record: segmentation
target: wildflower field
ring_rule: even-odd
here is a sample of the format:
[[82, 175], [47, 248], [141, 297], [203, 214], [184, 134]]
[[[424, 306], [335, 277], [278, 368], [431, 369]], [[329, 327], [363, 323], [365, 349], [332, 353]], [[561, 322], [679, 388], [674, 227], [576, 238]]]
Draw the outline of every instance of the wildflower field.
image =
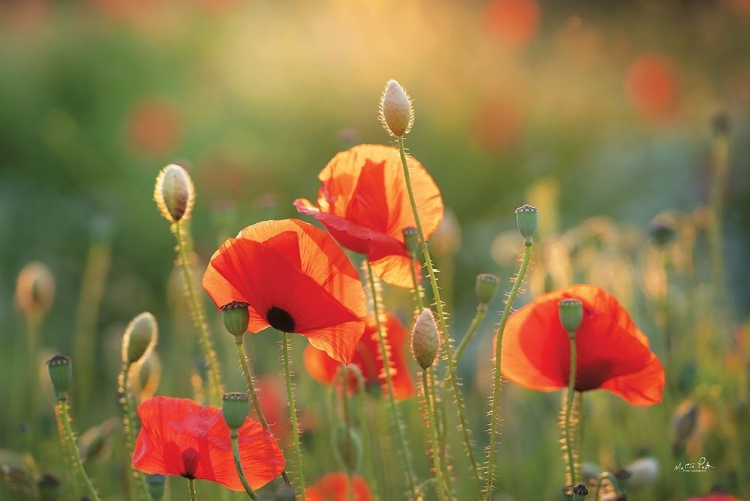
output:
[[307, 501], [437, 500], [442, 501], [750, 501], [750, 49], [750, 4], [747, 0], [628, 2], [526, 0], [249, 2], [238, 0], [82, 0], [12, 0], [0, 2], [0, 486], [0, 501], [298, 500]]

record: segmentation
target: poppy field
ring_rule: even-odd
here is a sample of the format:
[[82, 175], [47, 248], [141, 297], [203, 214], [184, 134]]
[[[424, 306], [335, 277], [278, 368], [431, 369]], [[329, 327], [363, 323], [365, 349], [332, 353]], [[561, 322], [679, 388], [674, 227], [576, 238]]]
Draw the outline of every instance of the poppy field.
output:
[[0, 175], [0, 340], [0, 500], [143, 501], [157, 500], [352, 501], [396, 500], [483, 501], [750, 501], [750, 295], [748, 289], [750, 78], [750, 5], [743, 1], [616, 6], [523, 0], [355, 3], [326, 0], [318, 6], [207, 0], [193, 2], [92, 0], [74, 6], [33, 0], [1, 4], [0, 95], [0, 128], [8, 149]]

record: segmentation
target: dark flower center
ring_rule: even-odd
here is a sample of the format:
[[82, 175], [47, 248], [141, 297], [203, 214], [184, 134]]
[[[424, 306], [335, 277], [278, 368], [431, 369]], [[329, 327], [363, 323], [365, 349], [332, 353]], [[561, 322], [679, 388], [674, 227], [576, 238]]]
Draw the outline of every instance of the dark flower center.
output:
[[279, 331], [289, 333], [294, 332], [295, 326], [295, 322], [290, 313], [283, 309], [273, 305], [266, 313], [266, 319], [271, 326]]
[[198, 452], [195, 448], [190, 448], [185, 450], [181, 453], [181, 457], [183, 465], [183, 469], [181, 475], [182, 477], [190, 479], [195, 479], [195, 474], [196, 474], [200, 456]]

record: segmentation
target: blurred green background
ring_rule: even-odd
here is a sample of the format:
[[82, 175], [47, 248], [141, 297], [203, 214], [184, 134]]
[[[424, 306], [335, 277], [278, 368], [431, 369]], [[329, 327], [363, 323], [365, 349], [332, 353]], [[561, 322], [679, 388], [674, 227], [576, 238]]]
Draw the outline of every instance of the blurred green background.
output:
[[[482, 271], [509, 277], [514, 268], [490, 253], [495, 236], [514, 227], [513, 209], [523, 203], [540, 203], [541, 227], [549, 236], [576, 227], [592, 216], [605, 216], [642, 230], [657, 213], [667, 209], [690, 213], [708, 202], [712, 116], [721, 109], [729, 114], [731, 155], [724, 224], [726, 258], [733, 319], [742, 320], [750, 308], [748, 249], [750, 242], [750, 6], [749, 0], [647, 2], [552, 1], [328, 0], [291, 2], [224, 0], [89, 0], [85, 1], [5, 0], [0, 2], [0, 306], [0, 382], [9, 381], [12, 356], [25, 345], [23, 322], [12, 306], [16, 277], [26, 263], [36, 259], [50, 266], [56, 281], [55, 302], [44, 325], [43, 344], [71, 354], [82, 278], [91, 241], [111, 241], [111, 263], [95, 328], [94, 360], [111, 407], [115, 403], [117, 348], [123, 325], [142, 310], [153, 311], [167, 333], [173, 329], [166, 285], [172, 270], [174, 240], [151, 198], [156, 173], [169, 162], [184, 165], [194, 179], [198, 196], [192, 224], [197, 255], [205, 262], [218, 245], [219, 239], [263, 218], [297, 216], [290, 202], [299, 197], [314, 198], [319, 186], [316, 175], [336, 152], [354, 144], [389, 142], [376, 117], [378, 98], [387, 79], [397, 78], [414, 98], [416, 121], [406, 145], [433, 175], [461, 226], [462, 240], [454, 264], [455, 281], [449, 298], [457, 325], [467, 324], [475, 307], [473, 278]], [[17, 424], [0, 415], [0, 444], [11, 444]], [[1, 399], [28, 388], [0, 384]], [[237, 217], [220, 218], [231, 200]], [[166, 350], [180, 341], [168, 337], [159, 342]]]

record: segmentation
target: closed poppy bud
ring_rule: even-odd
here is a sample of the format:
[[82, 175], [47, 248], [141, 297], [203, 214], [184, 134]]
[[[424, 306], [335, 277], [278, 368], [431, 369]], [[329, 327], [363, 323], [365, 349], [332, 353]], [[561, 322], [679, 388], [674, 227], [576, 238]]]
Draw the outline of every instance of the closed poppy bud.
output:
[[246, 393], [234, 392], [232, 393], [225, 393], [222, 397], [222, 411], [224, 419], [231, 431], [237, 431], [245, 422], [248, 415], [248, 397]]
[[477, 276], [475, 287], [475, 291], [479, 305], [487, 305], [494, 299], [499, 285], [499, 280], [497, 276], [490, 274], [481, 274]]
[[70, 388], [72, 380], [72, 367], [70, 358], [60, 354], [57, 354], [47, 362], [49, 374], [55, 391], [59, 400], [67, 400], [67, 393]]
[[51, 501], [59, 499], [61, 482], [56, 476], [49, 474], [45, 474], [39, 479], [38, 486], [41, 501]]
[[150, 353], [156, 343], [158, 332], [157, 322], [154, 316], [148, 312], [144, 312], [135, 317], [128, 325], [123, 336], [122, 351], [123, 363], [130, 365], [142, 359]]
[[334, 427], [332, 435], [332, 441], [335, 455], [342, 466], [349, 472], [354, 472], [358, 470], [362, 459], [362, 443], [358, 434], [354, 429], [347, 427], [345, 423], [340, 422]]
[[413, 227], [407, 227], [402, 230], [404, 239], [404, 243], [408, 253], [411, 256], [415, 256], [419, 246], [418, 232], [417, 228]]
[[195, 197], [195, 190], [191, 179], [186, 170], [181, 166], [174, 164], [170, 164], [161, 171], [157, 177], [153, 195], [162, 216], [169, 221], [173, 223], [190, 217]]
[[146, 481], [148, 492], [152, 500], [157, 501], [161, 500], [164, 496], [165, 490], [166, 476], [159, 474], [146, 475]]
[[248, 304], [243, 302], [234, 301], [221, 307], [223, 323], [227, 331], [234, 336], [237, 337], [243, 336], [247, 329], [249, 321], [249, 315]]
[[418, 364], [425, 370], [432, 365], [437, 354], [439, 346], [438, 328], [433, 315], [430, 309], [426, 308], [422, 312], [415, 323], [412, 333], [412, 347], [413, 355]]
[[401, 137], [407, 134], [413, 125], [414, 117], [414, 112], [410, 98], [401, 85], [395, 80], [389, 80], [382, 94], [379, 109], [379, 118], [384, 127], [389, 134], [396, 137]]
[[697, 423], [699, 410], [697, 405], [691, 401], [684, 401], [676, 408], [671, 419], [670, 428], [673, 449], [678, 453], [683, 450], [687, 441], [695, 430]]
[[296, 501], [296, 495], [292, 486], [286, 483], [282, 483], [278, 488], [275, 493], [275, 501]]
[[16, 301], [22, 313], [28, 317], [41, 316], [45, 314], [51, 306], [54, 297], [55, 285], [54, 279], [48, 267], [40, 262], [31, 262], [23, 268], [18, 277], [16, 291]]
[[582, 301], [575, 299], [564, 299], [559, 301], [558, 305], [560, 321], [562, 325], [571, 337], [575, 337], [575, 333], [581, 326], [583, 315]]
[[531, 239], [537, 229], [538, 213], [538, 208], [528, 205], [523, 205], [515, 210], [518, 230], [527, 241]]
[[585, 498], [588, 494], [588, 490], [584, 484], [577, 484], [573, 489], [573, 499], [577, 501], [581, 501], [585, 499]]

